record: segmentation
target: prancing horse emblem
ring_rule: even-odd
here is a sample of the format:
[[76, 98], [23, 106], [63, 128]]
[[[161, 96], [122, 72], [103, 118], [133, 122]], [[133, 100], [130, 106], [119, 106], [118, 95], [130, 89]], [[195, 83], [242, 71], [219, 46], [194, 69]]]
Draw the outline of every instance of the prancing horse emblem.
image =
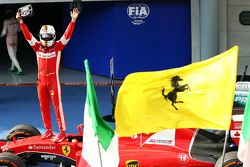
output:
[[65, 156], [68, 156], [70, 154], [71, 150], [70, 151], [70, 146], [64, 145], [62, 147], [62, 151]]
[[180, 92], [184, 92], [186, 90], [190, 90], [188, 84], [181, 85], [177, 82], [182, 81], [184, 80], [182, 79], [178, 76], [173, 76], [171, 80], [171, 84], [174, 89], [171, 91], [166, 95], [164, 94], [165, 92], [165, 88], [162, 89], [162, 95], [164, 96], [165, 100], [169, 99], [172, 103], [172, 106], [177, 110], [179, 109], [173, 104], [178, 103], [185, 103], [182, 101], [177, 101], [177, 93]]

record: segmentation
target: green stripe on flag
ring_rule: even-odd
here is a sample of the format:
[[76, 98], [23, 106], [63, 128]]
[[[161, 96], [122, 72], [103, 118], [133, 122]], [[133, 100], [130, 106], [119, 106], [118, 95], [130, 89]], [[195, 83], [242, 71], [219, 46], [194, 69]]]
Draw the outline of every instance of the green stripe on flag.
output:
[[92, 129], [93, 127], [96, 136], [97, 136], [100, 143], [104, 149], [106, 151], [114, 135], [114, 132], [111, 126], [104, 120], [102, 118], [99, 111], [99, 107], [95, 90], [92, 80], [89, 68], [88, 61], [89, 60], [86, 60], [84, 61], [86, 74], [87, 90], [87, 95], [86, 99], [88, 106], [88, 113], [93, 122], [92, 125]]

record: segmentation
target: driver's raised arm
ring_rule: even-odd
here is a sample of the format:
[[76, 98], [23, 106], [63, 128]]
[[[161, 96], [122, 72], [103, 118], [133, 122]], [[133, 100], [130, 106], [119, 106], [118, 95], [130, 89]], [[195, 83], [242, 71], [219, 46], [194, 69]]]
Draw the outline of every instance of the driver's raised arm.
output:
[[68, 42], [70, 39], [74, 30], [75, 24], [76, 19], [77, 19], [80, 12], [77, 8], [74, 8], [71, 12], [70, 10], [71, 20], [68, 26], [60, 40], [59, 43], [60, 50], [62, 50]]
[[20, 27], [23, 33], [25, 38], [35, 51], [37, 51], [39, 47], [39, 44], [36, 38], [34, 38], [34, 37], [30, 32], [28, 29], [28, 28], [25, 23], [24, 23], [22, 18], [19, 12], [16, 13], [16, 18], [19, 22], [20, 23]]

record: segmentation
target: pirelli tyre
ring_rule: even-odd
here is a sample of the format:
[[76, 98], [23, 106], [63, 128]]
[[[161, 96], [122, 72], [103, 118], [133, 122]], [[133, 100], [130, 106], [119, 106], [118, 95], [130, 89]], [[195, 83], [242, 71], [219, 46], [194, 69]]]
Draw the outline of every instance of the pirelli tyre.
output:
[[21, 139], [33, 136], [41, 135], [41, 134], [36, 128], [31, 125], [27, 124], [20, 124], [18, 125], [17, 125], [10, 130], [6, 138], [8, 141], [12, 141], [14, 137], [18, 140]]
[[[224, 161], [222, 167], [242, 167], [243, 165], [243, 164], [237, 157], [237, 151], [230, 151], [232, 152], [228, 152], [225, 154]], [[213, 167], [221, 167], [222, 159], [222, 155], [216, 162], [215, 166]]]
[[23, 159], [20, 157], [12, 153], [8, 152], [3, 152], [5, 153], [0, 153], [0, 167], [26, 167], [26, 165]]

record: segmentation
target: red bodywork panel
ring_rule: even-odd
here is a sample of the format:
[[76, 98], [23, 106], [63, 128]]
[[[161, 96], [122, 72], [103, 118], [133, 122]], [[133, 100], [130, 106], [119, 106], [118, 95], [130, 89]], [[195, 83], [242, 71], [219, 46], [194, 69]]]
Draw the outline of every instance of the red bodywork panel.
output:
[[154, 145], [150, 144], [145, 144], [142, 146], [139, 144], [142, 143], [150, 136], [146, 135], [142, 135], [142, 140], [139, 135], [136, 139], [128, 138], [119, 138], [120, 158], [120, 163], [119, 167], [131, 167], [126, 165], [129, 160], [135, 160], [138, 164], [138, 166], [149, 167], [167, 167], [165, 166], [174, 167], [202, 167], [213, 167], [215, 163], [210, 163], [198, 161], [193, 159], [189, 156], [189, 147], [192, 137], [194, 130], [192, 129], [177, 129], [175, 139], [175, 146]]
[[[172, 167], [213, 167], [214, 163], [203, 162], [196, 160], [192, 159], [189, 155], [189, 147], [192, 137], [194, 130], [192, 129], [177, 129], [176, 132], [175, 142], [175, 146], [170, 146], [151, 144], [146, 144], [142, 145], [150, 135], [139, 135], [133, 138], [127, 137], [119, 138], [120, 163], [119, 167], [134, 167], [138, 166], [149, 167], [164, 167], [168, 166]], [[9, 151], [21, 156], [26, 153], [41, 153], [40, 158], [45, 159], [49, 159], [53, 161], [54, 156], [49, 156], [46, 154], [51, 154], [72, 160], [77, 164], [81, 158], [82, 142], [73, 141], [74, 135], [68, 135], [72, 139], [69, 141], [64, 141], [58, 144], [53, 143], [50, 139], [46, 140], [41, 140], [40, 136], [36, 136], [18, 140], [11, 142], [0, 142], [2, 152]]]
[[[34, 137], [30, 137], [10, 142], [0, 143], [1, 148], [2, 152], [10, 151], [17, 155], [21, 155], [27, 153], [41, 153], [45, 155], [48, 154], [53, 154], [66, 158], [70, 160], [75, 161], [79, 158], [80, 158], [82, 147], [82, 142], [78, 142], [73, 140], [69, 142], [69, 141], [64, 140], [63, 142], [57, 144], [51, 141], [51, 139], [41, 140], [41, 136], [32, 136]], [[41, 158], [45, 159], [49, 159], [54, 160], [52, 159], [56, 157], [48, 157], [44, 156]], [[71, 137], [77, 136], [75, 135], [67, 135]], [[78, 155], [79, 157], [76, 156]]]

